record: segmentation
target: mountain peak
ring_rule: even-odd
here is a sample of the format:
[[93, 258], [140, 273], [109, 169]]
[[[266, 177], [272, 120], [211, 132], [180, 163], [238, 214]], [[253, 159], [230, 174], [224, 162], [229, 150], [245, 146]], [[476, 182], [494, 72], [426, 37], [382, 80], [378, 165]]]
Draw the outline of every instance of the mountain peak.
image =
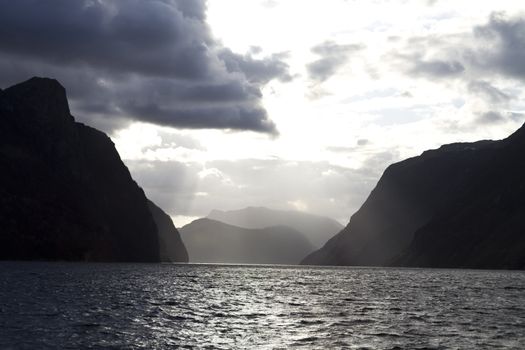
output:
[[40, 121], [55, 122], [73, 121], [73, 117], [71, 117], [65, 89], [56, 79], [37, 77], [33, 78], [5, 89], [2, 93], [13, 102], [8, 108], [14, 111], [19, 118], [22, 115], [30, 116], [36, 119], [40, 119]]
[[303, 234], [288, 226], [276, 226], [257, 229], [253, 228], [244, 228], [208, 218], [201, 218], [194, 221], [180, 229], [181, 236], [188, 250], [191, 262], [205, 263], [266, 264], [296, 264], [307, 254], [311, 252], [314, 248]]
[[64, 87], [55, 79], [43, 77], [33, 77], [25, 81], [12, 86], [6, 89], [5, 92], [21, 95], [37, 94], [41, 97], [50, 97], [54, 96], [60, 98], [66, 98], [66, 91]]
[[23, 82], [17, 84], [13, 86], [32, 86], [38, 88], [47, 88], [45, 89], [53, 88], [65, 91], [64, 87], [58, 81], [58, 80], [51, 78], [34, 76], [27, 80]]
[[259, 229], [275, 226], [289, 226], [306, 235], [309, 241], [317, 248], [321, 247], [325, 242], [344, 227], [333, 219], [296, 211], [270, 209], [266, 207], [256, 206], [250, 206], [243, 209], [226, 211], [216, 210], [212, 210], [207, 218], [216, 220], [233, 225], [246, 228]]

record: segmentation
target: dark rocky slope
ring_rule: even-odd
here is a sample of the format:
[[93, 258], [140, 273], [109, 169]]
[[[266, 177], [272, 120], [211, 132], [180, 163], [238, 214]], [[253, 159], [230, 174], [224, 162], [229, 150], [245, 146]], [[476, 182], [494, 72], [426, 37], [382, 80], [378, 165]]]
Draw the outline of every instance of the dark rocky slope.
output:
[[148, 199], [148, 206], [158, 229], [160, 253], [160, 259], [164, 262], [188, 262], [188, 253], [179, 233], [173, 223], [169, 215], [168, 215], [160, 208]]
[[268, 264], [298, 264], [303, 257], [314, 249], [307, 239], [299, 232], [291, 228], [283, 226], [268, 227], [263, 229], [249, 229], [238, 227], [206, 218], [196, 220], [180, 229], [181, 236], [189, 252], [191, 262], [206, 263]]
[[343, 229], [343, 226], [335, 220], [325, 217], [294, 211], [286, 211], [269, 209], [264, 207], [248, 207], [243, 209], [228, 211], [213, 210], [208, 216], [208, 218], [241, 227], [254, 229], [275, 226], [288, 226], [304, 234], [314, 247], [314, 249], [318, 249], [332, 237], [337, 233]]
[[510, 137], [501, 141], [485, 141], [447, 145], [388, 167], [375, 188], [363, 205], [352, 217], [347, 227], [332, 239], [321, 249], [303, 259], [303, 264], [344, 265], [367, 265], [390, 266], [394, 265], [432, 267], [507, 268], [525, 268], [525, 131], [523, 127]]
[[159, 261], [159, 244], [157, 228], [142, 189], [133, 181], [128, 170], [122, 162], [111, 140], [102, 132], [74, 121], [70, 113], [64, 88], [55, 79], [33, 78], [25, 82], [0, 91], [0, 183], [0, 259], [31, 260], [35, 259], [58, 260], [119, 261]]

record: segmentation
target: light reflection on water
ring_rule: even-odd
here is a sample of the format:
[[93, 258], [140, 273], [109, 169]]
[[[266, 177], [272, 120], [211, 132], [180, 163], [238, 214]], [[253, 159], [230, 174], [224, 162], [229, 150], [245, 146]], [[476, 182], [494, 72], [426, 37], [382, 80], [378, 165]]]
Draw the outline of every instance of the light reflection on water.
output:
[[0, 349], [90, 348], [163, 349], [171, 347], [223, 349], [238, 348], [294, 348], [405, 349], [409, 348], [454, 349], [474, 348], [478, 349], [523, 348], [525, 341], [525, 272], [454, 270], [354, 268], [333, 268], [205, 265], [137, 264], [0, 263]]

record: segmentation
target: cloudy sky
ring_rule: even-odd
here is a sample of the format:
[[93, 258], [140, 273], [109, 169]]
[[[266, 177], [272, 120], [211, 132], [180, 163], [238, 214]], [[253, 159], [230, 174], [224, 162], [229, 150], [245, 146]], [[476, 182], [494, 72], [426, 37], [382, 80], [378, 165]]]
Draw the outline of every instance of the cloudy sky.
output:
[[301, 210], [329, 216], [345, 223], [362, 203], [388, 164], [452, 142], [504, 138], [525, 122], [525, 4], [516, 0], [481, 1], [439, 0], [313, 0], [309, 1], [289, 0], [78, 0], [0, 0], [0, 85], [1, 89], [34, 76], [56, 77], [66, 88], [75, 119], [110, 133], [126, 165], [150, 198], [166, 210], [179, 226], [214, 209], [238, 209], [249, 205]]

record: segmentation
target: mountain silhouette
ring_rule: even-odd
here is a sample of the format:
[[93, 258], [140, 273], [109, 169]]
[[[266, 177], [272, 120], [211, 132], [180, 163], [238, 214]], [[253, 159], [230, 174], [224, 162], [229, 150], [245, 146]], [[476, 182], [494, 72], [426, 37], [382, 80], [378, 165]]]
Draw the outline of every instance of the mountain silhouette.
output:
[[178, 231], [172, 221], [170, 216], [163, 211], [163, 210], [150, 200], [148, 200], [148, 206], [158, 229], [159, 247], [160, 260], [164, 262], [189, 262], [188, 253]]
[[180, 229], [181, 236], [189, 252], [191, 262], [206, 263], [267, 264], [298, 264], [303, 257], [314, 249], [303, 234], [289, 227], [283, 226], [276, 226], [259, 229], [252, 229], [242, 228], [206, 218], [202, 218], [194, 221]]
[[248, 207], [240, 210], [224, 211], [214, 210], [209, 213], [208, 218], [226, 223], [232, 225], [247, 228], [258, 229], [273, 226], [288, 226], [304, 234], [314, 247], [315, 249], [319, 248], [337, 233], [343, 229], [343, 225], [333, 219], [296, 211], [291, 211], [275, 210], [262, 207]]
[[[69, 260], [160, 262], [159, 232], [143, 191], [132, 178], [109, 137], [100, 131], [75, 121], [70, 113], [65, 89], [55, 80], [44, 78], [34, 78], [1, 91], [0, 92], [0, 259], [19, 260]], [[186, 257], [163, 254], [166, 260], [185, 261]], [[154, 214], [162, 220], [167, 219], [159, 214], [156, 207]], [[176, 237], [178, 232], [172, 230], [171, 234]]]
[[346, 228], [330, 240], [321, 248], [305, 258], [302, 264], [396, 266], [507, 269], [525, 269], [525, 126], [506, 139], [498, 141], [484, 141], [446, 145], [436, 150], [426, 151], [421, 155], [389, 166], [363, 205], [352, 217]]

